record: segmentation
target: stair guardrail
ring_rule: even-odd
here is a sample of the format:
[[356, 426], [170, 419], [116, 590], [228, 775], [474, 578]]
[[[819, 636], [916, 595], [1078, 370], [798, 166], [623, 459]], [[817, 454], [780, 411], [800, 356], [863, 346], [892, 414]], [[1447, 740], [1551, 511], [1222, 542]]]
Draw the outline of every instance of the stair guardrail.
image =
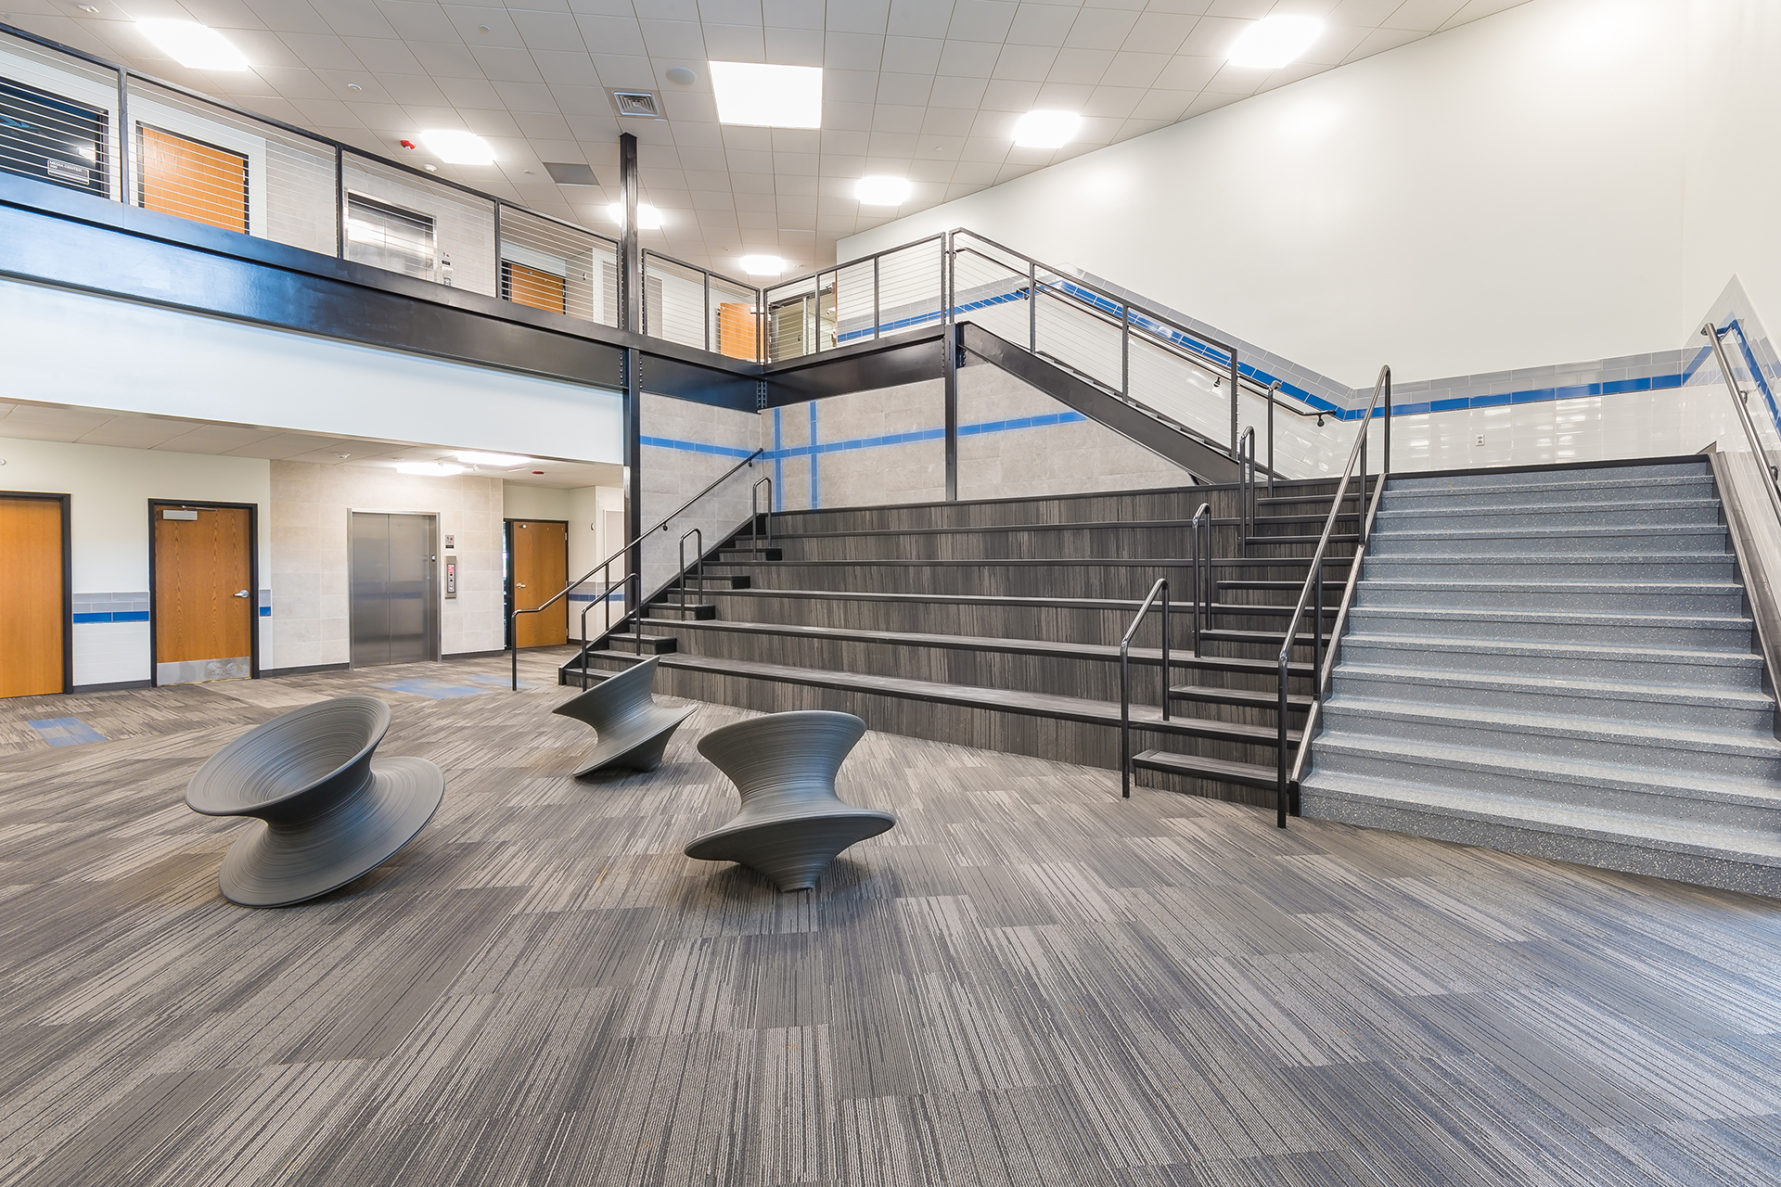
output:
[[[772, 531], [771, 521], [774, 485], [771, 475], [766, 475], [756, 481], [751, 488], [751, 518], [750, 522], [751, 548], [758, 550], [762, 547], [760, 533], [763, 517], [765, 521], [766, 547], [771, 548]], [[764, 518], [759, 503], [759, 491], [764, 485], [767, 491], [766, 507]]]
[[[513, 691], [518, 691], [518, 655], [517, 626], [522, 615], [539, 613], [567, 597], [575, 590], [599, 574], [606, 574], [606, 583], [597, 601], [606, 605], [607, 622], [604, 634], [610, 634], [612, 630], [610, 599], [613, 589], [636, 582], [636, 597], [627, 608], [627, 614], [635, 617], [641, 639], [641, 576], [634, 573], [615, 579], [610, 576], [611, 567], [656, 532], [665, 530], [671, 522], [739, 471], [752, 465], [764, 452], [756, 449], [662, 519], [536, 607], [514, 609], [510, 617], [511, 684]], [[587, 686], [590, 643], [586, 627], [587, 613], [595, 603], [591, 602], [581, 613], [581, 661], [583, 688]]]
[[1710, 322], [1703, 324], [1700, 333], [1709, 340], [1742, 428], [1753, 452], [1769, 476], [1764, 485], [1769, 503], [1777, 518], [1781, 521], [1781, 491], [1777, 491], [1775, 466], [1771, 464], [1748, 408], [1749, 394], [1738, 383], [1723, 341], [1723, 335], [1736, 331], [1743, 338], [1742, 329], [1734, 322], [1722, 331]]
[[1131, 703], [1129, 651], [1132, 641], [1152, 607], [1161, 599], [1161, 671], [1162, 679], [1161, 716], [1164, 721], [1170, 720], [1170, 610], [1169, 583], [1167, 577], [1156, 580], [1121, 639], [1119, 646], [1121, 697], [1121, 758], [1122, 798], [1129, 799], [1131, 790], [1131, 751], [1130, 732]]
[[[1278, 661], [1276, 826], [1285, 829], [1291, 803], [1291, 791], [1303, 769], [1324, 699], [1340, 633], [1333, 633], [1327, 665], [1323, 646], [1324, 598], [1323, 568], [1326, 554], [1358, 464], [1362, 509], [1358, 543], [1338, 613], [1338, 623], [1345, 622], [1356, 581], [1370, 541], [1372, 526], [1390, 471], [1392, 418], [1391, 369], [1383, 365], [1334, 495], [1329, 515], [1310, 563], [1308, 575], [1287, 624]], [[1296, 756], [1289, 758], [1289, 694], [1290, 666], [1299, 628], [1308, 608], [1313, 609], [1312, 629], [1313, 651], [1311, 701]], [[1368, 447], [1371, 424], [1383, 398], [1383, 456], [1371, 503], [1367, 507]]]
[[1196, 659], [1201, 653], [1202, 613], [1210, 624], [1212, 582], [1211, 578], [1212, 522], [1210, 502], [1203, 502], [1193, 515], [1191, 523], [1192, 573], [1191, 646]]
[[1256, 484], [1255, 431], [1253, 425], [1244, 429], [1239, 441], [1237, 455], [1239, 466], [1240, 525], [1242, 540], [1247, 541], [1253, 533], [1256, 510]]
[[695, 550], [693, 566], [696, 571], [701, 600], [705, 590], [703, 573], [704, 563], [704, 551], [702, 529], [695, 527], [682, 534], [678, 543], [678, 559], [679, 567], [677, 577], [680, 607], [684, 619], [688, 609], [687, 592], [687, 577], [688, 568], [686, 560], [685, 547], [688, 538], [697, 538], [698, 545]]

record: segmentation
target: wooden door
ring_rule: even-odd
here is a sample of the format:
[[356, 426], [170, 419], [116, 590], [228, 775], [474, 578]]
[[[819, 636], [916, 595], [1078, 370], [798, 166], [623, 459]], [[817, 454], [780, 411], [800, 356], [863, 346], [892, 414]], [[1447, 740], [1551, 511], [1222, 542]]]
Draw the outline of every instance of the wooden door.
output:
[[142, 207], [234, 231], [248, 232], [247, 198], [248, 162], [246, 156], [138, 123], [139, 202]]
[[63, 504], [60, 499], [0, 496], [0, 605], [0, 698], [65, 692], [66, 593], [64, 552]]
[[188, 507], [153, 504], [152, 596], [157, 684], [248, 678], [252, 675], [253, 633], [257, 625], [258, 609], [252, 569], [252, 516], [247, 508]]
[[718, 350], [723, 355], [739, 359], [754, 360], [757, 356], [757, 316], [749, 311], [749, 307], [741, 303], [725, 302], [719, 305], [718, 336]]
[[502, 277], [507, 298], [515, 303], [559, 313], [566, 313], [566, 281], [561, 277], [540, 269], [510, 261], [502, 261]]
[[[568, 582], [567, 525], [562, 522], [510, 520], [514, 609], [529, 609], [537, 606], [564, 588]], [[566, 644], [568, 625], [568, 599], [564, 598], [541, 613], [520, 616], [516, 629], [516, 642], [519, 647], [552, 646]]]

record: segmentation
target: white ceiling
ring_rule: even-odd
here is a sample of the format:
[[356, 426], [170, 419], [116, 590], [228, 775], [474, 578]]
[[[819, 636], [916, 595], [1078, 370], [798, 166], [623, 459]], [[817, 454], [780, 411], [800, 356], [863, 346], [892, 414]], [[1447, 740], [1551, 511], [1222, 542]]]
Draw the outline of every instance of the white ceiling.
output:
[[[743, 252], [777, 252], [801, 271], [833, 262], [835, 240], [894, 218], [1514, 6], [1518, 0], [826, 0], [231, 0], [0, 0], [0, 20], [375, 152], [419, 165], [431, 159], [397, 144], [427, 128], [468, 128], [493, 142], [499, 163], [485, 167], [439, 166], [439, 173], [528, 206], [610, 232], [605, 206], [617, 198], [617, 136], [632, 130], [640, 139], [644, 192], [669, 220], [644, 245], [733, 273]], [[706, 75], [708, 58], [824, 66], [824, 113], [820, 132], [719, 126]], [[1327, 18], [1328, 29], [1303, 60], [1278, 71], [1237, 70], [1222, 58], [1245, 24], [1275, 12], [1310, 12]], [[183, 16], [224, 31], [256, 66], [248, 73], [186, 71], [147, 44], [129, 18]], [[1038, 105], [1076, 109], [1086, 117], [1082, 136], [1060, 151], [1015, 149], [1008, 135], [1014, 116]], [[901, 210], [861, 209], [851, 191], [859, 176], [882, 173], [908, 176], [915, 193]], [[664, 100], [665, 120], [616, 118], [605, 88], [651, 89]], [[557, 187], [541, 167], [544, 160], [590, 164], [600, 187]], [[681, 87], [665, 77], [675, 66], [693, 69], [697, 81]]]
[[[297, 461], [332, 466], [364, 466], [389, 470], [399, 461], [455, 461], [449, 447], [318, 435], [267, 428], [34, 403], [0, 402], [0, 438], [64, 442], [158, 451]], [[475, 466], [470, 473], [522, 484], [573, 489], [597, 485], [622, 486], [622, 468], [618, 465], [550, 459], [537, 459], [513, 470]], [[5, 445], [0, 444], [0, 465], [4, 464]]]

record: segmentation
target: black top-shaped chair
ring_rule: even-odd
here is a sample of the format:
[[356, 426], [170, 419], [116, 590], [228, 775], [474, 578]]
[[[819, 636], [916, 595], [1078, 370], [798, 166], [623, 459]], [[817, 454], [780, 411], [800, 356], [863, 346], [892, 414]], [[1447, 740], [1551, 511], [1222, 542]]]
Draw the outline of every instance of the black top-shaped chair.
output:
[[653, 656], [634, 666], [611, 676], [555, 708], [552, 712], [584, 722], [597, 731], [597, 745], [586, 763], [573, 774], [578, 778], [606, 768], [643, 771], [654, 769], [660, 762], [671, 735], [681, 722], [694, 711], [693, 707], [673, 708], [656, 704], [651, 693], [658, 660]]
[[445, 779], [436, 765], [418, 758], [371, 759], [390, 724], [389, 706], [370, 696], [347, 696], [299, 708], [248, 731], [211, 757], [190, 779], [185, 800], [196, 812], [216, 816], [255, 816], [266, 823], [231, 846], [218, 878], [225, 897], [239, 904], [258, 907], [289, 906], [341, 887], [380, 865], [410, 841], [430, 819], [442, 800]]
[[722, 828], [700, 837], [687, 846], [684, 853], [695, 859], [736, 862], [762, 873], [782, 891], [811, 890], [836, 856], [851, 845], [891, 829], [897, 821], [891, 813], [847, 805], [836, 795], [835, 782], [841, 764], [865, 731], [863, 720], [851, 714], [825, 711], [797, 711], [765, 715], [715, 730], [700, 738], [698, 750], [737, 785], [741, 798], [741, 812]]

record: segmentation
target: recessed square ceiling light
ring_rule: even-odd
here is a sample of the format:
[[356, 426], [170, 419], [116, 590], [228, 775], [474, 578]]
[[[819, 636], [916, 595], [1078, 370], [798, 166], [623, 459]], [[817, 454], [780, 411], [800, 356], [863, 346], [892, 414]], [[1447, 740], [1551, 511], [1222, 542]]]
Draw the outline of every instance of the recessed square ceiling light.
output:
[[[638, 203], [639, 229], [644, 231], [657, 230], [663, 227], [664, 221], [660, 211], [649, 203]], [[609, 204], [608, 213], [615, 223], [623, 227], [625, 220], [625, 210], [622, 201]]]
[[734, 125], [807, 129], [820, 129], [822, 109], [822, 68], [744, 62], [710, 61], [708, 65], [720, 123]]
[[752, 276], [779, 276], [787, 269], [787, 263], [783, 258], [775, 255], [751, 254], [740, 257], [739, 264], [745, 273]]
[[1081, 118], [1077, 112], [1039, 109], [1028, 112], [1016, 121], [1013, 136], [1016, 147], [1057, 148], [1072, 140], [1080, 126]]
[[152, 44], [184, 67], [203, 70], [240, 71], [251, 68], [248, 59], [222, 34], [194, 21], [175, 19], [142, 19], [135, 23]]
[[421, 461], [414, 462], [398, 462], [395, 468], [398, 472], [408, 475], [442, 477], [454, 476], [464, 472], [464, 467], [450, 463]]
[[1296, 14], [1276, 14], [1257, 21], [1244, 30], [1232, 45], [1228, 53], [1228, 62], [1237, 67], [1272, 69], [1284, 66], [1300, 57], [1323, 34], [1324, 22], [1316, 17]]
[[861, 205], [892, 207], [901, 206], [908, 198], [912, 189], [911, 183], [903, 177], [879, 175], [863, 177], [856, 184], [856, 196]]
[[418, 135], [422, 144], [446, 163], [464, 165], [488, 165], [494, 163], [495, 157], [492, 149], [482, 137], [468, 131], [447, 129], [423, 131]]

